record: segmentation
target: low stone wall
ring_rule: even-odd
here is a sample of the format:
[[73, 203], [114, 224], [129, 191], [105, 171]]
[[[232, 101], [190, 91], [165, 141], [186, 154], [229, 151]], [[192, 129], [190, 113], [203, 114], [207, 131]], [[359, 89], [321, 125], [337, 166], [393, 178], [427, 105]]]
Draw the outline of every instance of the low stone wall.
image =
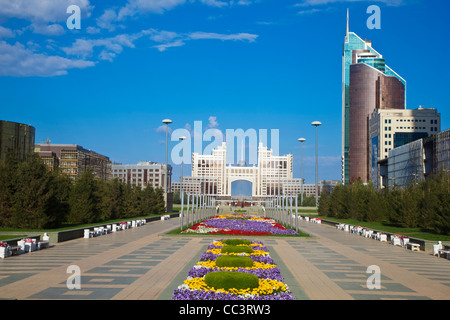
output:
[[[105, 223], [101, 224], [95, 225], [89, 227], [81, 228], [77, 228], [68, 230], [53, 232], [46, 232], [50, 238], [50, 243], [58, 243], [84, 237], [84, 230], [87, 229], [94, 230], [94, 228], [102, 227], [106, 227], [107, 225], [111, 225], [114, 223]], [[28, 235], [24, 237], [13, 239], [11, 239], [4, 241], [10, 245], [17, 245], [17, 241], [18, 241], [24, 238], [34, 238], [40, 240], [44, 236], [44, 232], [40, 233], [35, 233], [35, 235]], [[146, 222], [156, 221], [161, 220], [161, 216], [151, 217], [145, 218]], [[171, 218], [178, 217], [180, 213], [169, 214]], [[122, 221], [132, 221], [138, 219], [125, 219]]]

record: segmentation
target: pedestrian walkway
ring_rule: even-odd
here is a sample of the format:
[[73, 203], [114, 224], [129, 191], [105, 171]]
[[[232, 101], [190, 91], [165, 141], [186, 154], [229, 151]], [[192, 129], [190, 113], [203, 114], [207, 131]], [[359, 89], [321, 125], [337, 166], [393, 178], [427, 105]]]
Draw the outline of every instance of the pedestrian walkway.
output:
[[[101, 300], [169, 300], [174, 289], [183, 282], [189, 269], [197, 262], [200, 255], [215, 238], [211, 236], [169, 236], [164, 233], [179, 226], [179, 218], [173, 218], [168, 220], [151, 222], [143, 226], [88, 239], [83, 238], [56, 244], [52, 248], [33, 252], [0, 260], [0, 299], [62, 300], [66, 299]], [[299, 227], [314, 237], [308, 238], [276, 237], [258, 237], [268, 248], [294, 295], [300, 300], [319, 300], [420, 299], [450, 299], [450, 261], [422, 252], [415, 252], [385, 243], [336, 230], [334, 227], [301, 221]], [[381, 272], [381, 289], [368, 289], [366, 283], [371, 273], [367, 273], [367, 267], [375, 265]], [[81, 272], [81, 289], [68, 289], [67, 282], [72, 274], [67, 272], [69, 266], [78, 266]]]

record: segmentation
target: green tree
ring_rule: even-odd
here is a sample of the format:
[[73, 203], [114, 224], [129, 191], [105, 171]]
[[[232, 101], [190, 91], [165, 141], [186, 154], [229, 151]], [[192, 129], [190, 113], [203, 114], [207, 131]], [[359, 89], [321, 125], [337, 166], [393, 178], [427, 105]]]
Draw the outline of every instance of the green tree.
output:
[[73, 186], [69, 199], [70, 208], [70, 212], [68, 216], [68, 222], [73, 223], [91, 223], [100, 221], [102, 211], [101, 208], [101, 196], [99, 184], [92, 171], [88, 170], [79, 175]]
[[349, 205], [350, 199], [348, 186], [344, 185], [337, 185], [333, 190], [331, 194], [330, 200], [331, 204], [330, 213], [330, 217], [334, 217], [338, 218], [343, 219], [349, 218]]
[[12, 196], [13, 212], [13, 216], [11, 220], [11, 226], [18, 228], [25, 228], [40, 229], [52, 226], [60, 222], [59, 215], [59, 210], [60, 200], [58, 190], [58, 186], [55, 181], [55, 175], [51, 174], [46, 167], [41, 161], [38, 155], [34, 154], [18, 164], [14, 182], [14, 192]]
[[101, 219], [104, 220], [116, 219], [121, 218], [124, 211], [125, 194], [124, 185], [117, 180], [119, 179], [113, 179], [107, 182], [99, 181], [101, 186]]
[[319, 199], [318, 204], [318, 211], [319, 215], [326, 216], [330, 216], [331, 212], [331, 195], [327, 193], [322, 193]]
[[447, 235], [450, 235], [450, 208], [449, 175], [446, 171], [441, 171], [439, 175], [429, 177], [423, 184], [424, 199], [423, 206], [423, 216], [427, 226], [433, 228], [436, 233]]
[[17, 172], [18, 163], [19, 163], [17, 158], [10, 154], [6, 158], [6, 159], [0, 162], [0, 227], [10, 227], [12, 222], [13, 212], [13, 196], [15, 192], [15, 188], [14, 183]]

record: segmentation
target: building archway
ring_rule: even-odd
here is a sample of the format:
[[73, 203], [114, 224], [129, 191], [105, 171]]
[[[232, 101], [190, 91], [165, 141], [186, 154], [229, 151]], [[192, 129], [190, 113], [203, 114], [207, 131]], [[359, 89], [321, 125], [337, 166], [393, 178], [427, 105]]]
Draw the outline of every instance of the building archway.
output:
[[232, 182], [231, 183], [231, 196], [238, 196], [251, 197], [253, 192], [253, 184], [251, 181], [247, 180], [239, 179], [241, 180], [236, 180]]

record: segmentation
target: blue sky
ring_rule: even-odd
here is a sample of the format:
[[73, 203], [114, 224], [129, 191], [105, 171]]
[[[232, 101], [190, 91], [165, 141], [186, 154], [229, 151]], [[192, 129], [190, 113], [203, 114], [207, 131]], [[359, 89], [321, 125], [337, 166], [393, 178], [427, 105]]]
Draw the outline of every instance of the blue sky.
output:
[[[324, 124], [319, 128], [319, 179], [340, 179], [341, 131], [341, 60], [347, 8], [350, 12], [350, 29], [362, 38], [371, 40], [374, 48], [384, 56], [386, 63], [406, 80], [408, 108], [435, 107], [441, 114], [441, 130], [449, 128], [449, 106], [448, 83], [450, 47], [448, 20], [449, 0], [342, 1], [322, 0], [135, 0], [109, 1], [78, 0], [0, 0], [0, 119], [30, 124], [36, 128], [36, 142], [50, 139], [52, 143], [78, 144], [108, 156], [115, 162], [134, 163], [147, 160], [165, 162], [165, 133], [159, 129], [164, 118], [173, 119], [172, 129], [194, 127], [194, 121], [202, 121], [205, 129], [209, 126], [224, 131], [228, 129], [278, 129], [280, 138], [279, 153], [294, 153], [294, 177], [300, 177], [300, 152], [299, 137], [304, 137], [304, 175], [307, 183], [314, 183], [314, 129], [310, 122], [318, 120]], [[69, 30], [65, 22], [69, 16], [65, 9], [73, 3], [81, 8], [81, 30]], [[381, 29], [368, 29], [366, 22], [370, 15], [365, 11], [373, 3], [381, 8]], [[175, 166], [173, 179], [178, 182], [179, 166]], [[184, 173], [191, 172], [186, 164]]]

